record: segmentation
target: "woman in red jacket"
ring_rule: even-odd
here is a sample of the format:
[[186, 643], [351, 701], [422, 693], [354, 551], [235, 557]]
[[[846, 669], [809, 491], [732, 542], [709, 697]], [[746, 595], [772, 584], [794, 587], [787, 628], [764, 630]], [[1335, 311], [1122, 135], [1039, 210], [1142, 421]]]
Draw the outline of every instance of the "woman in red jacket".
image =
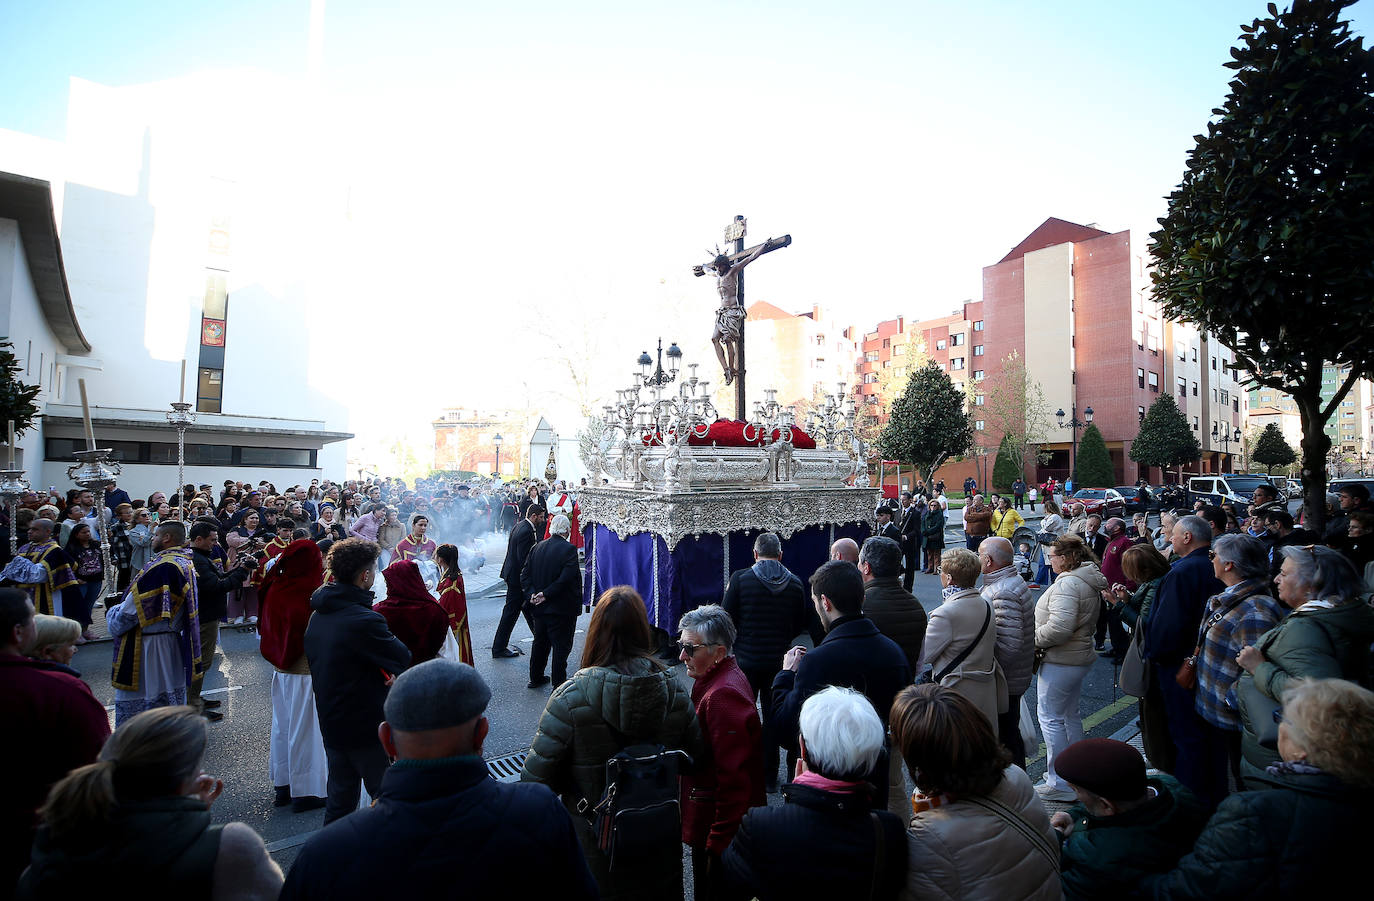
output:
[[680, 624], [679, 656], [693, 680], [692, 698], [708, 749], [691, 774], [682, 777], [682, 840], [692, 848], [696, 898], [722, 898], [721, 856], [732, 840], [747, 809], [766, 804], [761, 746], [761, 725], [750, 684], [731, 653], [737, 631], [728, 613], [719, 605], [704, 605], [685, 614]]

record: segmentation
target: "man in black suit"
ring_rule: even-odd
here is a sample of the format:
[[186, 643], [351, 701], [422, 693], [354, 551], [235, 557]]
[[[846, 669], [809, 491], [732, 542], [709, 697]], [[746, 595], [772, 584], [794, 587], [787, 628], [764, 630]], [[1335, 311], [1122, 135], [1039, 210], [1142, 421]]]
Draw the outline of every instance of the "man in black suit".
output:
[[902, 509], [900, 518], [898, 543], [901, 547], [904, 572], [903, 577], [903, 586], [908, 593], [913, 590], [915, 572], [920, 568], [922, 535], [921, 526], [924, 504], [915, 503], [913, 493], [904, 490], [901, 494]]
[[521, 574], [521, 585], [533, 610], [533, 643], [530, 656], [530, 681], [527, 687], [534, 689], [550, 683], [550, 678], [543, 673], [552, 650], [551, 670], [555, 685], [561, 685], [566, 679], [567, 659], [570, 653], [582, 594], [581, 574], [576, 548], [570, 543], [571, 523], [567, 516], [559, 514], [550, 522], [550, 537], [537, 545], [529, 554]]
[[[546, 511], [542, 505], [534, 504], [527, 509], [526, 518], [513, 528], [508, 538], [508, 544], [500, 575], [507, 585], [505, 603], [492, 645], [492, 658], [512, 658], [520, 655], [520, 651], [508, 645], [512, 631], [527, 597], [522, 587], [521, 574], [527, 558], [544, 530]], [[526, 621], [533, 633], [535, 624], [527, 612]]]
[[[873, 621], [862, 615], [864, 584], [858, 567], [846, 562], [833, 561], [823, 564], [809, 580], [813, 603], [827, 632], [822, 641], [810, 652], [798, 645], [784, 655], [784, 669], [773, 680], [773, 698], [778, 737], [791, 753], [797, 753], [800, 710], [806, 699], [826, 686], [835, 685], [859, 690], [870, 700], [883, 723], [887, 721], [894, 695], [913, 681], [903, 649], [879, 631]], [[868, 780], [879, 787], [888, 783], [888, 760], [883, 757]], [[879, 791], [874, 798], [874, 807], [885, 807], [886, 795]]]
[[893, 509], [885, 504], [878, 507], [876, 512], [878, 525], [874, 535], [889, 538], [895, 541], [900, 541], [900, 532], [897, 526], [893, 521]]

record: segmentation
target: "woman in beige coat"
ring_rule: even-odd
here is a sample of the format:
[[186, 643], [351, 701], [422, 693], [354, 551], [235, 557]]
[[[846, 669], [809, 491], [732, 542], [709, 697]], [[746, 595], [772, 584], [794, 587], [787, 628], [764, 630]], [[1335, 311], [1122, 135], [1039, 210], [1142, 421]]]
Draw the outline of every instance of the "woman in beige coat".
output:
[[1010, 765], [1010, 756], [980, 712], [960, 693], [933, 684], [905, 688], [895, 699], [890, 714], [890, 733], [918, 789], [911, 798], [906, 885], [898, 897], [904, 901], [959, 901], [1019, 899], [1030, 901], [1057, 901], [1063, 896], [1059, 872], [1059, 844], [1044, 807], [1022, 768]]
[[1057, 577], [1037, 602], [1035, 613], [1035, 643], [1038, 655], [1044, 655], [1037, 681], [1037, 715], [1047, 747], [1047, 767], [1045, 781], [1036, 785], [1036, 791], [1047, 800], [1073, 802], [1077, 797], [1068, 784], [1058, 777], [1053, 764], [1057, 754], [1084, 736], [1079, 707], [1082, 685], [1096, 657], [1093, 645], [1093, 635], [1100, 607], [1101, 592], [1109, 586], [1099, 569], [1096, 558], [1080, 536], [1067, 534], [1057, 539], [1048, 551], [1047, 558]]
[[981, 571], [981, 565], [976, 554], [963, 548], [945, 550], [941, 558], [941, 582], [945, 586], [941, 603], [929, 616], [923, 647], [923, 656], [931, 665], [932, 679], [945, 687], [958, 691], [981, 711], [995, 731], [999, 713], [1006, 711], [1007, 693], [1005, 676], [995, 658], [997, 629], [992, 616], [992, 605], [973, 587]]

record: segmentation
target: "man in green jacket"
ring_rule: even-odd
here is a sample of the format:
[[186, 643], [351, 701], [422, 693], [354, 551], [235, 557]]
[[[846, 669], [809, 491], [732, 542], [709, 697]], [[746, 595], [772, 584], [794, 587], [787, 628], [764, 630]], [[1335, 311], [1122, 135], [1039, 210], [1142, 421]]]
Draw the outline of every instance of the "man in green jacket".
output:
[[1173, 778], [1163, 774], [1147, 778], [1144, 760], [1132, 746], [1112, 739], [1085, 739], [1070, 746], [1055, 759], [1058, 775], [1072, 785], [1079, 802], [1067, 811], [1055, 813], [1051, 822], [1061, 834], [1061, 876], [1067, 901], [1130, 896], [1144, 875], [1169, 872], [1192, 847], [1208, 817], [1193, 795]]

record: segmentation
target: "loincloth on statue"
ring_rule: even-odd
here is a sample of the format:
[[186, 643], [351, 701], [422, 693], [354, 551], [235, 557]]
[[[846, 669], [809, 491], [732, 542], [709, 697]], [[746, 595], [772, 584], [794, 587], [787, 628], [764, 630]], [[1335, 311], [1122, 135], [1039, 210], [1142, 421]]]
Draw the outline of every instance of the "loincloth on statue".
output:
[[720, 307], [716, 312], [716, 334], [731, 341], [736, 341], [741, 338], [745, 316], [745, 312], [741, 307], [735, 306]]

